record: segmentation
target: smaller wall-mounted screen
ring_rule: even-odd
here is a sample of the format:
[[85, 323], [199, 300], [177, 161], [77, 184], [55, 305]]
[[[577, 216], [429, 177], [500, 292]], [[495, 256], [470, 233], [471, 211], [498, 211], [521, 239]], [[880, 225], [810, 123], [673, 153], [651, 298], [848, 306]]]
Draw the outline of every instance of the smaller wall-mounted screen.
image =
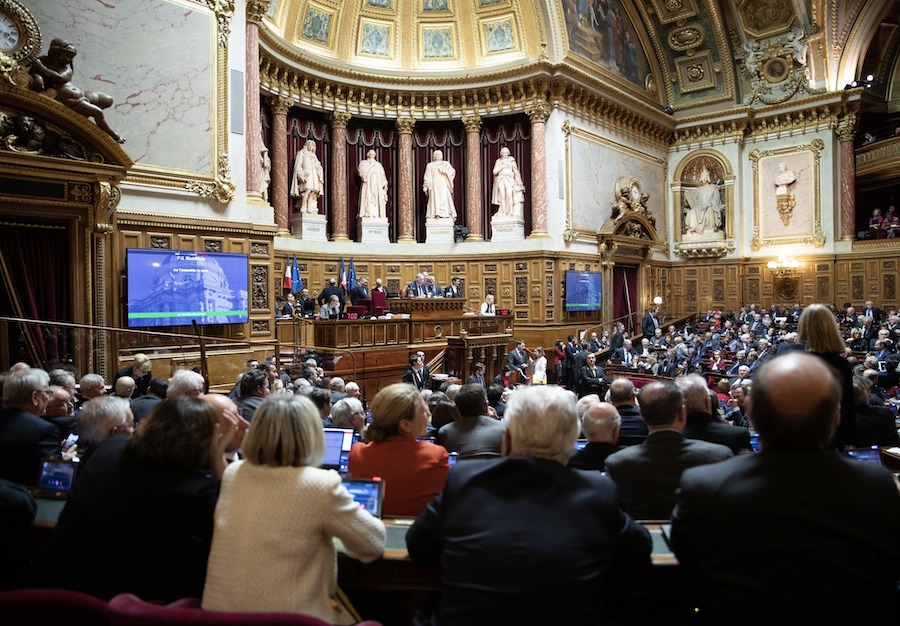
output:
[[248, 254], [240, 254], [163, 250], [128, 249], [126, 253], [127, 327], [172, 326], [189, 325], [195, 322], [199, 325], [245, 323], [249, 321], [248, 302], [249, 272]]
[[602, 307], [602, 276], [601, 272], [574, 271], [568, 270], [565, 274], [565, 311], [599, 311]]

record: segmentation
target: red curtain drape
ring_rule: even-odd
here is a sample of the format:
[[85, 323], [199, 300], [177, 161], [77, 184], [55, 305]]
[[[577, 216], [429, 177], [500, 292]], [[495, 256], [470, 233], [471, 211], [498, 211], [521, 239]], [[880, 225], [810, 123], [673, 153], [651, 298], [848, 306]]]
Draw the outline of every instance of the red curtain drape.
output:
[[461, 121], [447, 121], [445, 122], [418, 122], [413, 129], [413, 181], [414, 191], [415, 233], [417, 242], [424, 242], [426, 237], [425, 222], [427, 199], [422, 186], [423, 177], [426, 166], [432, 159], [432, 152], [438, 149], [443, 152], [443, 159], [450, 162], [456, 171], [453, 194], [457, 217], [456, 224], [466, 226], [465, 208], [466, 204], [466, 152], [465, 131]]
[[[3, 315], [33, 319], [72, 321], [72, 295], [70, 281], [71, 256], [68, 224], [64, 222], [36, 221], [25, 224], [5, 224], [0, 227], [0, 274], [3, 296], [0, 311]], [[22, 360], [36, 366], [51, 369], [71, 360], [68, 330], [49, 325], [25, 324], [10, 327], [10, 345], [6, 347], [11, 362]]]

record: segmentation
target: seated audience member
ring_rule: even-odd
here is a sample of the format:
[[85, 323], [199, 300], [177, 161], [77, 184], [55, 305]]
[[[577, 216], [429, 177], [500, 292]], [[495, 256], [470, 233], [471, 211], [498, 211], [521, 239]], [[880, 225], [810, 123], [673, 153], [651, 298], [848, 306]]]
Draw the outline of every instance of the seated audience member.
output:
[[633, 347], [631, 339], [624, 339], [622, 346], [614, 350], [610, 361], [626, 367], [636, 367], [638, 359]]
[[381, 521], [359, 507], [342, 483], [338, 473], [318, 468], [326, 448], [318, 410], [303, 396], [280, 395], [267, 398], [260, 406], [241, 447], [246, 459], [230, 464], [224, 474], [215, 514], [215, 523], [201, 608], [211, 611], [301, 613], [335, 624], [353, 624], [353, 618], [336, 601], [336, 555], [332, 538], [340, 539], [349, 554], [367, 563], [377, 558], [384, 551], [385, 529]]
[[408, 284], [404, 292], [404, 296], [407, 298], [413, 298], [426, 297], [428, 290], [425, 279], [425, 274], [420, 273], [415, 276], [414, 280]]
[[449, 468], [448, 453], [443, 447], [416, 439], [425, 435], [429, 416], [424, 400], [415, 388], [405, 383], [395, 383], [379, 391], [371, 405], [372, 420], [364, 432], [368, 443], [357, 443], [351, 449], [349, 457], [349, 473], [356, 478], [381, 477], [385, 482], [384, 514], [390, 516], [417, 516], [443, 488]]
[[619, 431], [619, 438], [617, 442], [620, 446], [636, 445], [643, 442], [649, 432], [647, 425], [641, 415], [640, 409], [637, 405], [634, 385], [629, 379], [621, 377], [613, 380], [609, 390], [609, 399], [616, 409], [620, 417], [621, 423]]
[[357, 382], [352, 381], [347, 383], [344, 387], [344, 392], [347, 397], [362, 401], [362, 395], [361, 390]]
[[748, 429], [719, 422], [713, 419], [709, 391], [704, 379], [696, 374], [690, 374], [676, 380], [676, 384], [683, 394], [686, 411], [686, 424], [682, 433], [687, 439], [700, 440], [728, 446], [735, 455], [742, 450], [751, 450], [750, 437]]
[[345, 397], [333, 405], [331, 411], [331, 417], [334, 427], [341, 428], [351, 428], [358, 433], [362, 433], [366, 421], [366, 417], [361, 402], [355, 398]]
[[[107, 599], [126, 591], [146, 600], [167, 602], [186, 597], [198, 597], [202, 594], [220, 479], [226, 464], [224, 452], [237, 430], [237, 421], [222, 421], [214, 409], [200, 398], [180, 396], [163, 401], [142, 423], [134, 438], [112, 437], [102, 443], [82, 468], [41, 559], [35, 564], [31, 586], [68, 589]], [[60, 555], [74, 551], [86, 556], [81, 564], [60, 567]]]
[[479, 384], [483, 387], [487, 388], [486, 375], [486, 367], [484, 363], [478, 362], [474, 365], [472, 374], [467, 379], [467, 384]]
[[637, 519], [669, 519], [675, 503], [675, 494], [681, 474], [686, 468], [716, 462], [732, 456], [731, 450], [725, 446], [702, 441], [686, 439], [683, 434], [686, 422], [686, 413], [683, 394], [673, 381], [655, 381], [642, 387], [639, 397], [642, 415], [649, 428], [649, 434], [642, 444], [628, 447], [609, 456], [606, 461], [607, 472], [619, 488], [623, 509]]
[[172, 376], [168, 381], [166, 396], [167, 399], [183, 396], [198, 397], [203, 394], [205, 382], [201, 375], [191, 370], [179, 369], [174, 372]]
[[730, 398], [726, 405], [726, 418], [732, 422], [732, 425], [747, 428], [750, 426], [745, 413], [746, 409], [746, 400], [749, 395], [750, 389], [750, 385], [742, 385], [733, 388], [730, 392]]
[[75, 410], [76, 415], [80, 411], [84, 404], [94, 398], [99, 397], [105, 394], [105, 382], [103, 377], [98, 374], [92, 373], [87, 373], [81, 379], [79, 385], [79, 392], [76, 397]]
[[142, 353], [138, 353], [134, 355], [132, 364], [118, 372], [113, 380], [114, 384], [121, 378], [127, 376], [132, 378], [135, 383], [135, 387], [132, 391], [131, 398], [136, 398], [145, 394], [150, 384], [152, 367], [152, 362], [148, 356]]
[[63, 369], [55, 369], [48, 372], [50, 379], [50, 385], [62, 387], [68, 392], [70, 399], [73, 403], [76, 396], [76, 380], [72, 373]]
[[333, 406], [340, 400], [346, 397], [345, 388], [345, 382], [341, 377], [335, 376], [328, 381], [328, 388], [332, 396], [331, 401]]
[[139, 397], [132, 400], [131, 407], [134, 419], [136, 425], [158, 405], [162, 400], [166, 398], [168, 387], [168, 380], [160, 377], [153, 377], [150, 382], [147, 393]]
[[456, 451], [460, 460], [468, 458], [487, 458], [500, 456], [504, 427], [502, 422], [487, 415], [488, 405], [484, 388], [476, 384], [463, 385], [456, 397], [455, 401], [461, 415], [460, 419], [441, 427], [437, 434], [437, 442], [450, 452]]
[[62, 387], [50, 385], [50, 396], [42, 416], [46, 420], [56, 426], [59, 431], [60, 436], [64, 439], [76, 432], [76, 418], [74, 414], [74, 405], [68, 391]]
[[114, 386], [109, 395], [123, 399], [130, 400], [136, 387], [136, 381], [130, 376], [123, 376], [116, 379]]
[[[103, 441], [115, 435], [121, 435], [127, 438], [134, 434], [133, 416], [127, 400], [112, 396], [99, 397], [86, 404], [77, 417], [77, 430], [79, 437], [76, 445], [78, 457], [81, 462], [86, 462]], [[73, 452], [70, 448], [69, 453]]]
[[429, 409], [431, 413], [431, 424], [435, 431], [439, 430], [443, 426], [455, 421], [461, 417], [460, 411], [454, 401], [444, 400], [439, 402]]
[[329, 298], [328, 302], [322, 305], [319, 314], [319, 319], [323, 320], [336, 319], [340, 319], [341, 307], [340, 299], [336, 294], [332, 294]]
[[55, 425], [40, 417], [44, 412], [50, 396], [49, 375], [43, 370], [25, 366], [12, 369], [6, 374], [3, 386], [3, 399], [6, 407], [0, 413], [0, 478], [24, 485], [34, 485], [37, 478], [40, 458], [59, 455], [61, 434]]
[[310, 317], [315, 315], [316, 300], [309, 296], [309, 292], [307, 288], [303, 288], [295, 298], [296, 298], [295, 304], [292, 313], [295, 317]]
[[620, 510], [615, 485], [601, 473], [579, 471], [566, 467], [579, 431], [573, 394], [556, 386], [533, 386], [515, 393], [507, 411], [508, 428], [503, 437], [503, 458], [458, 464], [449, 475], [447, 486], [415, 522], [406, 537], [410, 557], [417, 562], [441, 567], [443, 591], [432, 622], [443, 626], [493, 624], [601, 624], [603, 585], [607, 577], [615, 576], [620, 566], [648, 566], [651, 544], [648, 532]]
[[502, 419], [504, 415], [506, 406], [506, 402], [508, 398], [508, 393], [504, 387], [498, 384], [492, 384], [487, 390], [487, 398], [489, 406], [493, 411], [493, 416], [489, 411], [488, 415], [498, 419]]
[[871, 404], [870, 384], [864, 377], [854, 376], [853, 381], [856, 425], [854, 445], [858, 447], [885, 446], [900, 446], [900, 437], [896, 428], [894, 416], [890, 409], [883, 405], [877, 406]]
[[246, 371], [240, 382], [240, 395], [236, 401], [241, 417], [249, 422], [251, 422], [255, 411], [269, 394], [271, 389], [269, 379], [264, 371], [258, 368]]
[[582, 430], [587, 440], [586, 446], [581, 450], [576, 451], [567, 463], [569, 467], [577, 469], [604, 471], [606, 457], [622, 448], [615, 443], [618, 439], [621, 420], [618, 413], [612, 404], [604, 402], [599, 402], [588, 407], [581, 420]]
[[[748, 408], [750, 420], [760, 435], [761, 452], [736, 457], [714, 465], [684, 471], [671, 526], [672, 547], [681, 565], [698, 575], [702, 593], [701, 613], [710, 624], [748, 625], [771, 624], [885, 624], [896, 622], [897, 581], [900, 576], [900, 496], [890, 473], [877, 466], [848, 459], [827, 449], [840, 419], [840, 382], [821, 359], [794, 351], [762, 366], [752, 389]], [[735, 540], [734, 529], [744, 529], [753, 524], [752, 546]]]
[[30, 563], [33, 539], [30, 538], [31, 525], [37, 513], [37, 505], [31, 493], [25, 487], [0, 478], [0, 549], [3, 555], [3, 565], [0, 569], [0, 590], [12, 589], [24, 582], [24, 577]]
[[488, 316], [496, 316], [495, 298], [493, 294], [487, 294], [485, 299], [481, 306], [481, 315]]
[[333, 425], [330, 416], [332, 408], [331, 399], [331, 394], [329, 390], [317, 387], [309, 389], [300, 394], [310, 399], [316, 407], [320, 414], [320, 417], [325, 427], [332, 427]]

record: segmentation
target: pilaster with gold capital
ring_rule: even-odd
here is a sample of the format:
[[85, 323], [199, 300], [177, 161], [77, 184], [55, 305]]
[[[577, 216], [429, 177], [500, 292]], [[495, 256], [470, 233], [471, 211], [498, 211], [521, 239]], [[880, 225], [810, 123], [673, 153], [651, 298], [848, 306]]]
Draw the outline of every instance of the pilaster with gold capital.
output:
[[[261, 187], [264, 183], [262, 179], [262, 129], [260, 113], [259, 92], [260, 83], [259, 68], [259, 34], [257, 21], [248, 19], [245, 28], [245, 36], [246, 54], [245, 59], [246, 81], [245, 97], [246, 153], [246, 194], [249, 201], [253, 203], [264, 204]], [[251, 8], [248, 4], [248, 16]]]
[[546, 122], [551, 112], [550, 106], [545, 102], [541, 101], [526, 108], [526, 113], [531, 121], [532, 174], [531, 178], [532, 192], [532, 231], [529, 238], [541, 238], [549, 236], [547, 229], [547, 197], [545, 132]]
[[466, 223], [468, 230], [467, 241], [484, 241], [483, 218], [481, 208], [482, 186], [481, 169], [480, 132], [482, 120], [479, 115], [462, 116], [462, 122], [466, 131]]
[[399, 228], [398, 243], [415, 243], [413, 223], [413, 190], [412, 153], [412, 133], [415, 123], [414, 118], [402, 117], [395, 120], [399, 135], [399, 148], [398, 161], [399, 165], [398, 180], [398, 206]]
[[857, 126], [855, 122], [842, 125], [835, 129], [839, 139], [840, 153], [840, 229], [841, 239], [853, 239], [855, 234], [856, 217], [855, 196], [855, 174], [856, 164], [854, 144]]
[[331, 114], [332, 136], [332, 203], [331, 211], [333, 227], [333, 241], [351, 241], [348, 235], [347, 196], [347, 125], [352, 116], [348, 113], [335, 111]]
[[270, 100], [273, 113], [270, 151], [272, 164], [272, 199], [279, 236], [290, 236], [289, 223], [289, 200], [288, 175], [290, 167], [287, 156], [287, 113], [293, 101], [288, 98], [277, 96]]

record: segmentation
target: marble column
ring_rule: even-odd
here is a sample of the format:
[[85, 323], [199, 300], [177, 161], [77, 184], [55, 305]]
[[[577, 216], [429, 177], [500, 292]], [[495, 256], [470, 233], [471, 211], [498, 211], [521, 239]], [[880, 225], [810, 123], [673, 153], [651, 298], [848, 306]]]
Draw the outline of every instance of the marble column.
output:
[[351, 118], [351, 113], [335, 111], [331, 114], [332, 130], [332, 168], [331, 202], [332, 240], [343, 242], [351, 241], [348, 236], [347, 199], [347, 190], [348, 182], [346, 161], [347, 157], [347, 124]]
[[467, 241], [484, 241], [483, 217], [481, 208], [482, 194], [480, 136], [481, 117], [476, 115], [462, 117], [462, 121], [465, 127], [466, 133], [466, 222], [468, 230]]
[[277, 96], [271, 100], [273, 114], [271, 155], [272, 167], [272, 182], [271, 199], [275, 212], [275, 220], [278, 227], [278, 235], [290, 237], [291, 233], [289, 229], [289, 186], [288, 182], [291, 165], [288, 161], [287, 152], [287, 114], [292, 104], [291, 99], [285, 97]]
[[837, 132], [839, 137], [840, 153], [840, 239], [847, 239], [851, 240], [855, 238], [856, 225], [855, 202], [855, 152], [854, 143], [857, 127], [853, 124], [839, 128]]
[[269, 0], [248, 0], [246, 7], [245, 103], [246, 149], [246, 194], [249, 200], [263, 204], [261, 184], [261, 150], [263, 146], [260, 116], [259, 43], [259, 22], [269, 7]]
[[547, 192], [545, 131], [546, 121], [552, 111], [546, 102], [539, 102], [527, 108], [526, 112], [531, 120], [531, 139], [532, 161], [531, 167], [532, 231], [529, 238], [540, 238], [549, 237], [547, 222]]
[[413, 154], [412, 145], [412, 131], [416, 121], [411, 118], [402, 117], [397, 119], [396, 123], [399, 135], [399, 148], [398, 161], [399, 165], [398, 182], [398, 206], [399, 228], [398, 243], [415, 243], [414, 228], [413, 191], [415, 187], [412, 169]]

